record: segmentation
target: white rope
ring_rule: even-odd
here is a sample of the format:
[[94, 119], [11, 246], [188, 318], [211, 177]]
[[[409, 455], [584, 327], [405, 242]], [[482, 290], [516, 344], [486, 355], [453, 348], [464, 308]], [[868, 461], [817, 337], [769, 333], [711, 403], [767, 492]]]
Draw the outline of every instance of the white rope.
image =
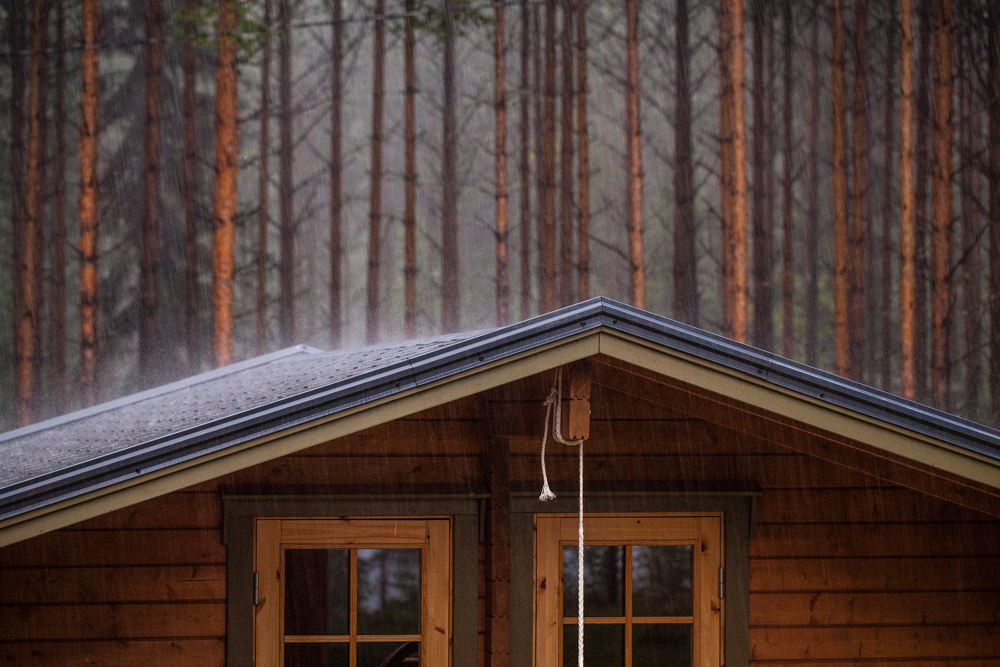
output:
[[[568, 441], [563, 438], [561, 433], [562, 381], [562, 370], [558, 368], [553, 386], [545, 401], [546, 412], [541, 454], [541, 462], [543, 481], [543, 487], [539, 498], [542, 502], [552, 500], [556, 497], [549, 487], [545, 463], [545, 450], [550, 423], [550, 415], [553, 438], [556, 442], [566, 445], [579, 447], [579, 510], [578, 535], [578, 667], [584, 667], [584, 569], [585, 565], [584, 552], [584, 537], [583, 478], [583, 439]], [[553, 416], [553, 405], [556, 405]]]

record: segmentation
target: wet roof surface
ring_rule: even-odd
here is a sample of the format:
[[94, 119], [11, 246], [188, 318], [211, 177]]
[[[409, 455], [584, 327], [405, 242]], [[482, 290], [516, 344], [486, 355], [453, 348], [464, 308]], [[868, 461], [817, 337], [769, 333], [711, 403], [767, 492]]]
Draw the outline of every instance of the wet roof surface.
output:
[[357, 349], [328, 352], [300, 345], [77, 412], [0, 435], [0, 488], [109, 453], [351, 378], [360, 373], [391, 366], [428, 352], [436, 351], [477, 334], [470, 332]]

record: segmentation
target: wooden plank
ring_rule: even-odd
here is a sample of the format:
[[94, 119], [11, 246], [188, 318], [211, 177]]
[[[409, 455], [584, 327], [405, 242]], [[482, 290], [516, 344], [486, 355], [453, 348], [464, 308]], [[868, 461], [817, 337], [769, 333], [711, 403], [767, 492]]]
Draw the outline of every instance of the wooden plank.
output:
[[1000, 591], [984, 592], [936, 592], [852, 593], [804, 593], [752, 594], [750, 605], [750, 627], [866, 625], [997, 624], [1000, 620]]
[[[601, 544], [599, 543], [622, 544], [665, 543], [665, 536], [669, 536], [668, 541], [698, 543], [702, 536], [701, 518], [695, 516], [685, 517], [589, 517], [585, 515], [584, 522], [584, 532], [590, 539], [586, 543]], [[561, 517], [559, 524], [559, 541], [565, 544], [577, 544], [579, 526], [578, 517]]]
[[[598, 420], [591, 418], [590, 435], [585, 449], [592, 454], [618, 455], [625, 454], [656, 455], [711, 455], [728, 454], [741, 456], [767, 454], [790, 454], [787, 448], [751, 439], [732, 437], [726, 433], [720, 434], [715, 426], [702, 420], [667, 420], [663, 419], [632, 421], [624, 419]], [[537, 454], [540, 448], [541, 436], [541, 420], [524, 434], [504, 425], [504, 434], [510, 439], [513, 454]]]
[[340, 546], [387, 547], [408, 545], [421, 548], [426, 540], [427, 522], [423, 520], [379, 520], [357, 519], [320, 519], [314, 520], [281, 520], [280, 541], [283, 546], [314, 544], [318, 545], [327, 544]]
[[751, 653], [755, 660], [826, 660], [932, 658], [1000, 658], [1000, 634], [991, 626], [950, 626], [798, 628], [780, 628], [750, 629]]
[[78, 566], [223, 564], [226, 558], [220, 531], [203, 530], [78, 531], [66, 529], [47, 534], [0, 549], [0, 567]]
[[883, 486], [859, 489], [823, 489], [773, 490], [759, 496], [757, 507], [757, 520], [762, 523], [873, 523], [938, 522], [968, 522], [995, 521], [994, 517], [901, 487]]
[[806, 667], [996, 667], [996, 659], [968, 659], [962, 658], [940, 659], [914, 659], [910, 660], [882, 659], [867, 659], [835, 660], [833, 661], [814, 661], [754, 660], [753, 665], [766, 666], [796, 667], [801, 666]]
[[870, 556], [879, 557], [902, 556], [1000, 556], [1000, 524], [957, 524], [927, 523], [923, 524], [808, 524], [802, 525], [758, 524], [750, 548], [751, 557], [857, 557]]
[[451, 585], [452, 557], [450, 526], [449, 520], [427, 520], [426, 525], [427, 546], [426, 551], [427, 562], [423, 624], [423, 642], [421, 648], [421, 663], [446, 666], [450, 663], [451, 623], [451, 604], [452, 594]]
[[201, 529], [221, 529], [222, 521], [221, 499], [218, 493], [199, 493], [177, 492], [156, 498], [74, 525], [74, 530], [145, 529], [176, 529], [180, 528]]
[[427, 421], [397, 420], [302, 451], [296, 456], [371, 456], [429, 454], [438, 455], [477, 455], [481, 450], [480, 427], [479, 421], [445, 421], [439, 420]]
[[215, 483], [227, 485], [249, 485], [273, 489], [282, 486], [312, 486], [328, 488], [332, 485], [366, 487], [379, 486], [416, 486], [428, 484], [474, 484], [483, 480], [479, 456], [454, 456], [446, 457], [420, 456], [326, 457], [319, 461], [315, 457], [290, 456], [277, 459], [221, 478]]
[[[697, 519], [700, 547], [696, 543], [694, 550], [695, 577], [697, 582], [694, 593], [695, 631], [694, 664], [716, 666], [722, 664], [721, 643], [723, 635], [722, 600], [719, 596], [718, 573], [724, 558], [724, 544], [721, 516], [704, 516]], [[680, 521], [676, 519], [671, 519], [671, 533]]]
[[539, 667], [562, 664], [559, 648], [561, 643], [560, 608], [563, 593], [560, 572], [562, 557], [562, 549], [559, 544], [560, 528], [561, 519], [550, 517], [536, 517], [535, 562], [534, 592], [535, 600], [535, 609], [534, 664]]
[[224, 566], [214, 565], [197, 566], [64, 568], [0, 568], [0, 605], [27, 604], [105, 603], [178, 601], [182, 602], [205, 601], [224, 601], [226, 597], [226, 574]]
[[799, 591], [810, 592], [916, 591], [937, 590], [972, 591], [1000, 591], [1000, 557], [971, 558], [919, 558], [852, 558], [768, 559], [752, 558], [750, 562], [750, 588], [752, 593], [763, 592]]
[[226, 615], [225, 603], [180, 603], [176, 604], [72, 605], [26, 605], [3, 608], [4, 621], [0, 626], [0, 641], [38, 641], [96, 639], [143, 639], [167, 637], [217, 637], [225, 635]]
[[213, 639], [190, 639], [39, 643], [0, 644], [0, 663], [28, 667], [77, 667], [82, 666], [105, 667], [198, 667], [223, 667], [225, 663], [225, 646], [224, 637]]
[[[779, 488], [867, 488], [874, 480], [861, 474], [819, 462], [804, 456], [695, 456], [677, 457], [655, 456], [589, 456], [585, 455], [585, 473], [589, 482], [620, 482], [624, 483], [665, 481], [677, 484], [686, 481], [696, 482], [717, 481], [754, 481], [764, 489]], [[578, 474], [578, 460], [575, 455], [562, 454], [557, 447], [551, 454], [547, 452], [546, 464], [550, 480], [575, 488]], [[534, 483], [540, 480], [539, 455], [511, 456], [512, 481], [516, 483]]]

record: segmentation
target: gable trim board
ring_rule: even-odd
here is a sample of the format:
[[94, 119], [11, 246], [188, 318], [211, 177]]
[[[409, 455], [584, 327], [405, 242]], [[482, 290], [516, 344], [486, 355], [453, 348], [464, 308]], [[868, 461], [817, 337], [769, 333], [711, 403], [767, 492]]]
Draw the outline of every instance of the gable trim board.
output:
[[8, 486], [0, 490], [0, 547], [264, 462], [569, 363], [599, 355], [641, 368], [855, 441], [863, 446], [962, 478], [991, 490], [1000, 488], [1000, 435], [992, 429], [649, 313], [601, 297], [511, 326], [492, 330], [404, 362], [362, 373], [349, 379]]

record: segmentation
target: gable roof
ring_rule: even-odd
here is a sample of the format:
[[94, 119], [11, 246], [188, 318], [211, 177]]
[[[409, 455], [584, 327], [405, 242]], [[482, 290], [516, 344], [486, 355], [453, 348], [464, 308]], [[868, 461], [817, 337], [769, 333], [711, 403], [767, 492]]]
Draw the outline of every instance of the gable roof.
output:
[[596, 354], [603, 354], [846, 436], [866, 444], [1000, 489], [1000, 432], [993, 429], [672, 320], [604, 298], [597, 298], [510, 326], [332, 353], [298, 346], [115, 401], [0, 435], [0, 546], [157, 495], [303, 449], [340, 436]]

